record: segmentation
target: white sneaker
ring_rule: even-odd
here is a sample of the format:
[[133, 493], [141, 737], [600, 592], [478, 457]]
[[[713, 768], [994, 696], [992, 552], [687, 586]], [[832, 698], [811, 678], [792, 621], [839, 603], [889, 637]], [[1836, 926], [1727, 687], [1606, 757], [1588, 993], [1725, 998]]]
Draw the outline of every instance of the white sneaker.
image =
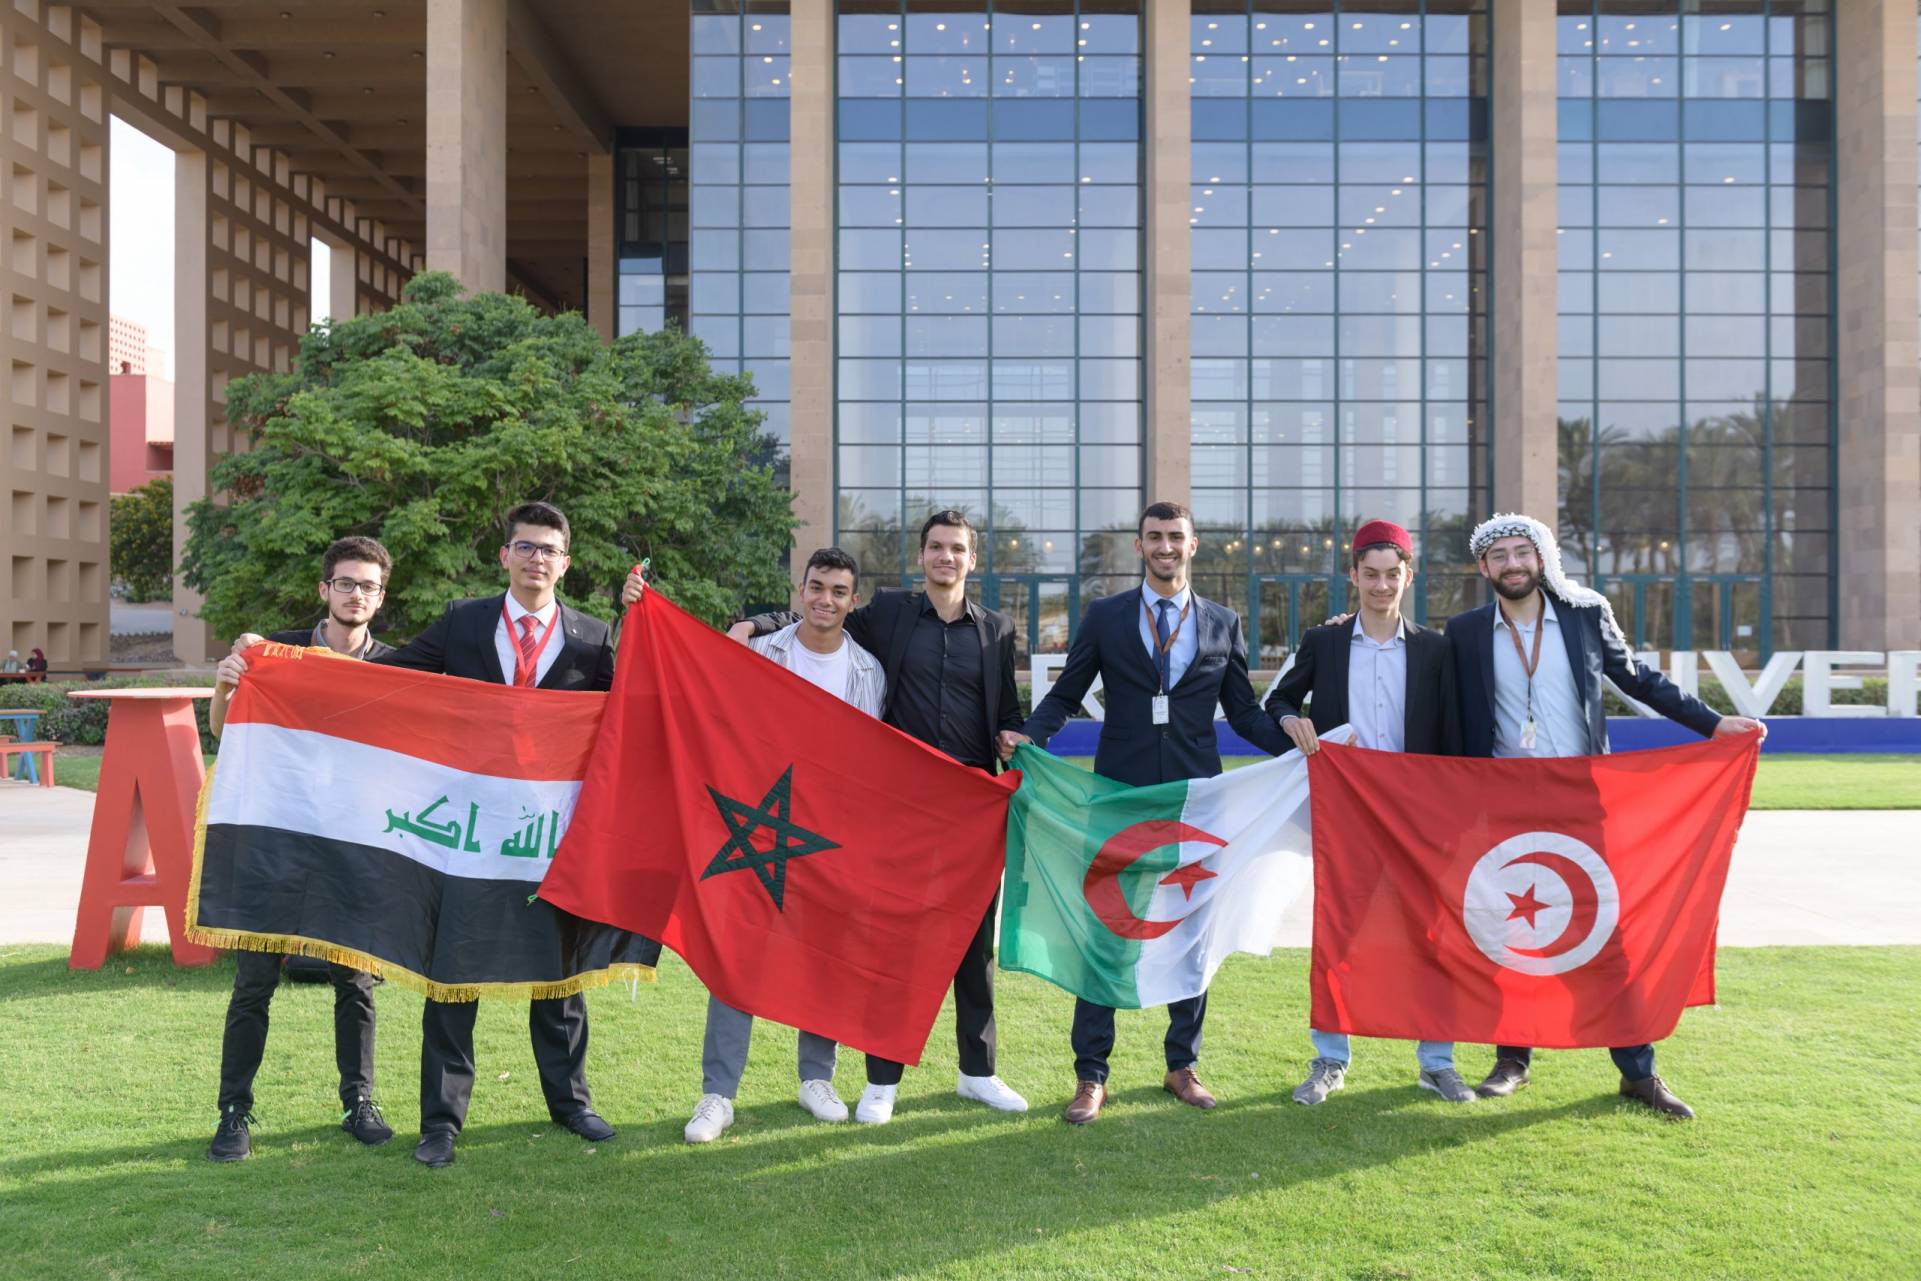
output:
[[996, 1110], [1018, 1113], [1028, 1111], [1027, 1101], [995, 1075], [975, 1076], [962, 1073], [957, 1076], [957, 1094], [962, 1098], [980, 1102]]
[[855, 1120], [865, 1124], [885, 1124], [891, 1120], [895, 1104], [898, 1086], [869, 1084], [865, 1089], [855, 1111]]
[[703, 1095], [683, 1132], [685, 1141], [691, 1144], [712, 1142], [722, 1135], [734, 1123], [734, 1103], [723, 1096], [711, 1093]]
[[850, 1114], [845, 1104], [836, 1094], [830, 1081], [822, 1079], [802, 1081], [797, 1096], [800, 1105], [817, 1119], [830, 1122], [845, 1122]]

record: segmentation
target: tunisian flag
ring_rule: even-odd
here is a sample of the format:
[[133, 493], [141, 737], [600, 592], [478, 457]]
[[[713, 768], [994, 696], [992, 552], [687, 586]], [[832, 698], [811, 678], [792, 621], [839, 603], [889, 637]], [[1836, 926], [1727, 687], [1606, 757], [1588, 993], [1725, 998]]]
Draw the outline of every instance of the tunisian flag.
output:
[[963, 766], [722, 635], [650, 590], [628, 615], [600, 735], [567, 834], [541, 886], [540, 897], [570, 913], [656, 938], [683, 957], [713, 995], [731, 1006], [897, 1061], [916, 1064], [953, 976], [993, 897], [1002, 865], [1008, 802], [1019, 775], [994, 777]]
[[1735, 836], [1748, 807], [1759, 737], [1739, 737], [1623, 754], [1551, 759], [1440, 758], [1330, 746], [1309, 761], [1316, 884], [1311, 986], [1313, 1027], [1369, 1036], [1572, 1048], [1626, 1046], [1661, 1040], [1673, 1031], [1685, 1006], [1714, 1002], [1713, 961], [1718, 912]]

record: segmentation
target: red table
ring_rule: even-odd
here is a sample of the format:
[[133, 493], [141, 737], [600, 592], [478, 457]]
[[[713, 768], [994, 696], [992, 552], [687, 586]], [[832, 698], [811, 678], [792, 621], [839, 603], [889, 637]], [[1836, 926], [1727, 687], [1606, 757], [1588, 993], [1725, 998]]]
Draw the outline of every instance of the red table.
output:
[[70, 963], [72, 969], [99, 969], [109, 953], [137, 945], [144, 908], [154, 906], [163, 908], [176, 965], [211, 964], [218, 952], [187, 941], [185, 918], [196, 804], [206, 774], [192, 702], [212, 696], [212, 689], [204, 688], [138, 688], [69, 692], [71, 698], [109, 700], [110, 713]]

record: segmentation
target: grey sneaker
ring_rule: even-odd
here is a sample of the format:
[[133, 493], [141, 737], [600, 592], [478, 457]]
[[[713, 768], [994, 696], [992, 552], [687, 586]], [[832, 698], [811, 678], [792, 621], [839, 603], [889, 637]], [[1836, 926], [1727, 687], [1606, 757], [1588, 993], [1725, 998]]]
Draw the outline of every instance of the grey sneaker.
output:
[[1470, 1103], [1478, 1097], [1472, 1089], [1466, 1085], [1458, 1071], [1452, 1068], [1435, 1071], [1421, 1071], [1418, 1080], [1420, 1088], [1434, 1092], [1450, 1103]]
[[1308, 1078], [1292, 1092], [1293, 1101], [1299, 1104], [1310, 1106], [1323, 1103], [1330, 1094], [1343, 1088], [1345, 1081], [1346, 1064], [1339, 1060], [1317, 1057], [1311, 1061]]

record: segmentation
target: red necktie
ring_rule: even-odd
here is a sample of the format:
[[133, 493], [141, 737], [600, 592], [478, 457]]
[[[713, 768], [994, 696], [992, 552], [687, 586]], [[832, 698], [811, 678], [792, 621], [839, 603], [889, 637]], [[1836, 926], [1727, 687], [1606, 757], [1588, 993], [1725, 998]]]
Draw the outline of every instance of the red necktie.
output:
[[535, 637], [536, 618], [531, 613], [521, 616], [522, 635], [517, 639], [518, 657], [514, 683], [519, 686], [532, 687], [536, 684], [537, 664], [540, 650]]

